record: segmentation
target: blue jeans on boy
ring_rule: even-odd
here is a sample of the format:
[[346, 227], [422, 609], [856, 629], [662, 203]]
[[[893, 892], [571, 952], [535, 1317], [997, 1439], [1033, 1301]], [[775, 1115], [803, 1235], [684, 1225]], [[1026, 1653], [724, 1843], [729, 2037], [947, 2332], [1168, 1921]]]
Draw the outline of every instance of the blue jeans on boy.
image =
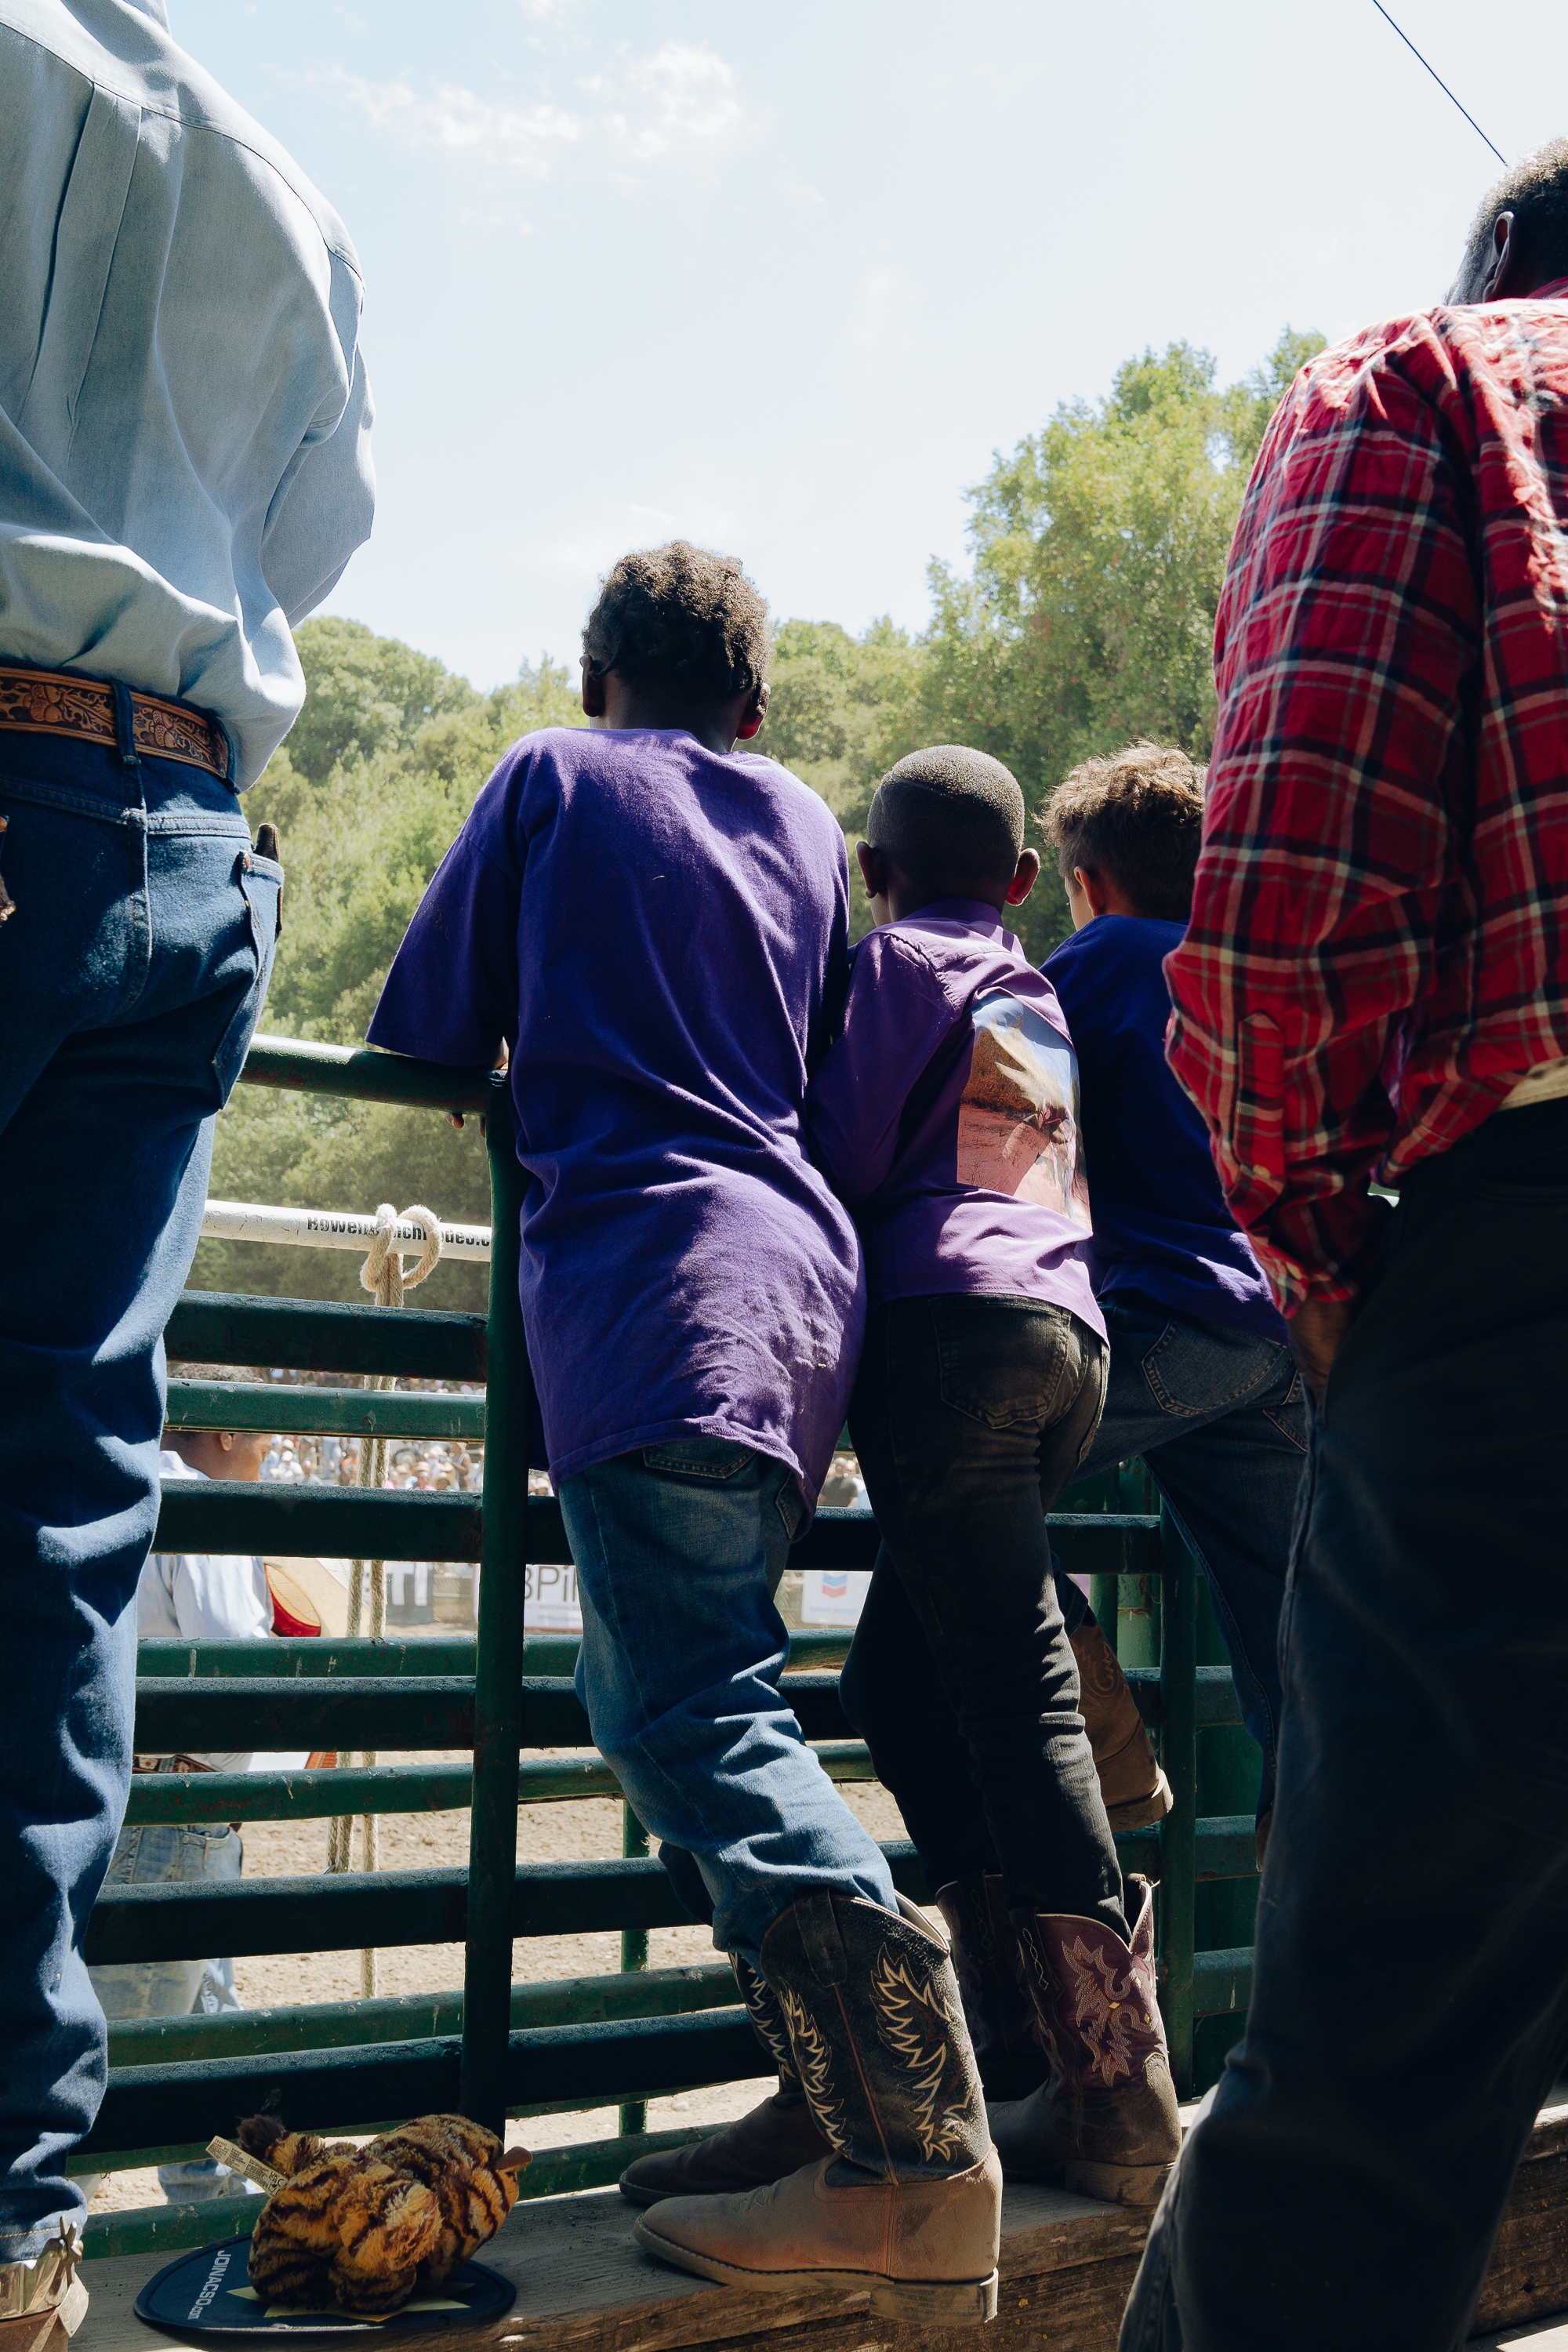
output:
[[[1101, 1302], [1112, 1349], [1105, 1410], [1080, 1477], [1142, 1455], [1179, 1529], [1205, 1571], [1246, 1726], [1264, 1758], [1258, 1819], [1273, 1809], [1280, 1702], [1279, 1638], [1288, 1563], [1307, 1455], [1308, 1435], [1303, 1384], [1285, 1342], [1114, 1296]], [[1065, 1576], [1058, 1582], [1069, 1633], [1081, 1622], [1089, 1603]]]
[[0, 1229], [11, 1238], [0, 1304], [0, 1596], [7, 1648], [7, 1733], [0, 1757], [0, 2261], [33, 2258], [61, 2219], [80, 2221], [84, 2203], [64, 2164], [95, 2116], [107, 2073], [104, 2021], [81, 1955], [81, 1937], [112, 1853], [128, 1790], [134, 1693], [136, 1583], [154, 1529], [164, 1381], [162, 1335], [199, 1238], [215, 1118], [237, 1077], [259, 1010], [274, 952], [281, 869], [252, 854], [245, 820], [230, 788], [198, 766], [136, 755], [124, 697], [120, 748], [0, 729], [0, 862], [16, 909], [0, 928]]
[[[105, 1965], [89, 1970], [92, 1985], [107, 2019], [116, 2021], [218, 2012], [240, 2008], [228, 1960], [183, 1959]], [[243, 1867], [243, 1843], [237, 1830], [225, 1822], [178, 1826], [147, 1824], [121, 1830], [105, 1883], [110, 1885], [140, 1885], [198, 1880], [236, 1883]], [[247, 2195], [250, 2188], [244, 2179], [209, 2158], [160, 2165], [159, 2181], [170, 2201], [185, 2202]], [[89, 2200], [100, 2176], [77, 2176], [77, 2184]]]
[[[712, 1907], [714, 1945], [759, 1965], [763, 1935], [801, 1890], [818, 1885], [898, 1909], [887, 1861], [816, 1762], [779, 1686], [789, 1640], [773, 1599], [805, 1507], [787, 1465], [733, 1442], [690, 1435], [592, 1465], [563, 1483], [559, 1499], [577, 1572], [584, 1628], [576, 1680], [596, 1742], [643, 1826], [669, 1848], [678, 1893], [694, 1864]], [[699, 1916], [708, 1908], [694, 1887], [688, 1906]]]

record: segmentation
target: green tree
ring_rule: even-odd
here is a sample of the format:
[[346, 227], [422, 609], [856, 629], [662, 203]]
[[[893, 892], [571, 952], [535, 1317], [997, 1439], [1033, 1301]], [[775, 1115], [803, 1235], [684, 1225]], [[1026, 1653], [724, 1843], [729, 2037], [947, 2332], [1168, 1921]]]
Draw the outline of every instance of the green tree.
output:
[[[968, 578], [936, 562], [930, 572], [934, 608], [913, 710], [927, 739], [967, 741], [1008, 762], [1033, 808], [1077, 762], [1142, 737], [1178, 744], [1201, 759], [1211, 748], [1215, 710], [1211, 665], [1214, 617], [1242, 493], [1269, 415], [1300, 364], [1322, 346], [1321, 337], [1286, 331], [1266, 364], [1241, 384], [1218, 390], [1214, 358], [1184, 343], [1126, 361], [1100, 404], [1071, 403], [994, 466], [972, 495], [973, 568]], [[1054, 876], [1046, 876], [1018, 924], [1032, 951], [1042, 955], [1067, 927]]]
[[839, 819], [850, 845], [852, 936], [859, 937], [870, 919], [853, 856], [879, 780], [890, 765], [921, 740], [913, 713], [917, 684], [926, 657], [921, 648], [883, 615], [856, 638], [836, 623], [787, 620], [774, 631], [770, 710], [757, 744], [818, 792]]
[[[568, 672], [546, 661], [522, 667], [516, 681], [482, 697], [435, 660], [349, 622], [309, 621], [297, 635], [308, 688], [306, 715], [246, 799], [249, 820], [277, 824], [287, 877], [283, 924], [262, 1030], [351, 1045], [360, 1042], [399, 941], [434, 870], [503, 751], [541, 726], [584, 723], [579, 697]], [[474, 1121], [458, 1134], [440, 1116], [239, 1087], [218, 1124], [210, 1188], [213, 1197], [363, 1210], [392, 1198], [399, 1210], [420, 1199], [449, 1222], [489, 1222], [487, 1158]], [[353, 1255], [210, 1240], [200, 1244], [192, 1280], [196, 1286], [341, 1299], [360, 1297]], [[441, 1265], [421, 1295], [432, 1306], [483, 1307], [485, 1277], [479, 1267]]]

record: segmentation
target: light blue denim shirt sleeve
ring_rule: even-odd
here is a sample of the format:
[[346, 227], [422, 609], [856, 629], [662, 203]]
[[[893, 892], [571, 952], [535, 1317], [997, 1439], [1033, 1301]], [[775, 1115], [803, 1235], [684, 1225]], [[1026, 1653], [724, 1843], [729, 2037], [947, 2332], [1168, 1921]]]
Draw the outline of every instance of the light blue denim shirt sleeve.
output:
[[305, 690], [290, 628], [330, 592], [372, 524], [371, 399], [358, 345], [362, 288], [358, 261], [342, 224], [288, 156], [172, 41], [161, 0], [0, 0], [0, 656], [185, 698], [218, 716], [231, 733], [238, 784], [253, 781], [298, 715]]

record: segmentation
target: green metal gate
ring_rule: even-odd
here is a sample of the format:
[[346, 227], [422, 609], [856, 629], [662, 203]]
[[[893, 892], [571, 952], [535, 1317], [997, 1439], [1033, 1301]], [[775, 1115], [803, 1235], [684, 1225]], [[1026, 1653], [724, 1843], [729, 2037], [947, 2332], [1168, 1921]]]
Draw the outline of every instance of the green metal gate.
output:
[[[529, 1494], [525, 1441], [534, 1399], [517, 1296], [522, 1181], [497, 1075], [289, 1040], [258, 1038], [243, 1081], [489, 1118], [492, 1248], [488, 1317], [187, 1292], [165, 1334], [171, 1357], [216, 1364], [485, 1383], [479, 1399], [363, 1389], [172, 1382], [168, 1416], [184, 1427], [276, 1429], [286, 1401], [295, 1432], [489, 1440], [482, 1496], [180, 1481], [164, 1489], [157, 1549], [479, 1563], [478, 1637], [142, 1643], [139, 1656], [135, 1745], [140, 1749], [473, 1750], [472, 1770], [426, 1765], [305, 1772], [142, 1776], [132, 1788], [128, 1822], [255, 1822], [471, 1807], [468, 1868], [107, 1888], [89, 1924], [91, 1963], [463, 1942], [462, 1990], [111, 2025], [108, 2091], [73, 2168], [85, 2173], [190, 2157], [279, 2084], [289, 2118], [318, 2129], [368, 2132], [422, 2110], [458, 2109], [500, 2131], [506, 2118], [619, 2106], [619, 2136], [544, 2153], [522, 2178], [526, 2196], [611, 2181], [634, 2154], [696, 2136], [642, 2130], [647, 2099], [763, 2071], [727, 1967], [647, 1969], [647, 1930], [687, 1921], [628, 1808], [622, 1859], [556, 1865], [518, 1860], [520, 1806], [619, 1792], [574, 1694], [574, 1637], [523, 1637], [524, 1564], [569, 1560], [558, 1504]], [[1255, 1878], [1251, 1812], [1197, 1819], [1200, 1737], [1234, 1748], [1239, 1715], [1227, 1666], [1199, 1664], [1196, 1566], [1134, 1476], [1131, 1494], [1077, 1494], [1050, 1524], [1067, 1570], [1088, 1575], [1102, 1625], [1123, 1625], [1130, 1682], [1157, 1739], [1176, 1803], [1160, 1828], [1118, 1838], [1123, 1865], [1157, 1878], [1163, 1999], [1179, 2088], [1193, 2089], [1197, 2021], [1246, 2008], [1252, 1955], [1245, 1948], [1194, 1950], [1199, 1885]], [[869, 1760], [839, 1710], [837, 1674], [848, 1635], [795, 1635], [785, 1685], [805, 1734], [836, 1780], [870, 1779]], [[224, 2201], [102, 2216], [88, 2223], [89, 2254], [193, 2243], [232, 2233], [246, 2209]], [[621, 1972], [551, 1983], [511, 1983], [513, 1937], [620, 1929]], [[869, 1513], [822, 1511], [794, 1559], [800, 1567], [869, 1568], [877, 1544]], [[910, 1846], [886, 1846], [896, 1884], [919, 1901], [930, 1899]]]

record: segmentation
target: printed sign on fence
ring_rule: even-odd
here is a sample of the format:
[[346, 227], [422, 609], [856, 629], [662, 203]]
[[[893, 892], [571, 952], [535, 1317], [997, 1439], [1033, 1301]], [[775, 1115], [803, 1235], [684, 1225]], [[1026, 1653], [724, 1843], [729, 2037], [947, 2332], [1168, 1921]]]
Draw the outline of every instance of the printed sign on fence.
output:
[[853, 1626], [858, 1622], [871, 1580], [870, 1571], [806, 1570], [802, 1576], [801, 1618], [804, 1625]]
[[576, 1587], [576, 1570], [574, 1565], [529, 1564], [526, 1570], [525, 1600], [525, 1631], [582, 1632], [582, 1618]]

